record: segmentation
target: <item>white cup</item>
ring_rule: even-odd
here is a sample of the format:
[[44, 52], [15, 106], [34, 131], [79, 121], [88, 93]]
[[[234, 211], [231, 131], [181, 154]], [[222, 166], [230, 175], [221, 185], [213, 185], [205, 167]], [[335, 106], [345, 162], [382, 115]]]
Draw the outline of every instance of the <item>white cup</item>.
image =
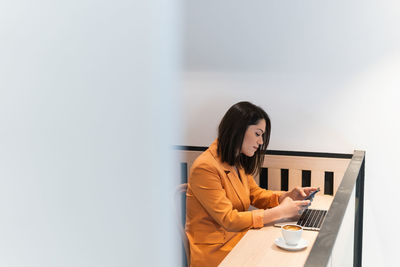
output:
[[286, 224], [281, 227], [283, 237], [287, 245], [289, 245], [294, 246], [298, 244], [301, 239], [301, 237], [303, 229], [301, 226], [294, 224]]

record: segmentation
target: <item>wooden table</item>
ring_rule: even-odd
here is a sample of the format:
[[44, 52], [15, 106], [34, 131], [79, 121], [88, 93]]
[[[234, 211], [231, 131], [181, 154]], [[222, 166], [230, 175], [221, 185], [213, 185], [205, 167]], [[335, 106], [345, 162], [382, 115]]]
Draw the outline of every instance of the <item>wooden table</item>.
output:
[[[303, 266], [308, 256], [316, 238], [319, 232], [313, 231], [303, 230], [302, 238], [308, 241], [309, 243], [308, 247], [299, 251], [287, 251], [277, 247], [274, 243], [275, 239], [281, 236], [281, 230], [279, 227], [275, 227], [273, 223], [271, 223], [260, 229], [251, 229], [246, 234], [234, 248], [225, 258], [220, 264], [221, 267], [248, 266], [254, 267], [259, 266]], [[310, 208], [319, 209], [329, 209], [334, 197], [328, 195], [316, 195]]]

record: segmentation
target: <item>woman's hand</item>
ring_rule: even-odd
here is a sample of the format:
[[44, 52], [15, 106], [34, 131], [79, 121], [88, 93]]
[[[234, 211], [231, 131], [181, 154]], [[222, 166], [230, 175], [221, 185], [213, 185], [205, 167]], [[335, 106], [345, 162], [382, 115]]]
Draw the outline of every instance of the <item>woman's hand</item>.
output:
[[294, 217], [300, 214], [306, 208], [310, 205], [310, 200], [304, 200], [304, 198], [318, 189], [314, 187], [307, 187], [303, 188], [297, 187], [292, 190], [288, 192], [286, 192], [279, 196], [279, 205], [273, 208], [264, 210], [264, 216], [263, 220], [264, 224], [270, 223], [279, 219], [286, 218]]
[[296, 216], [300, 214], [302, 210], [310, 204], [310, 200], [306, 200], [296, 201], [289, 197], [286, 197], [278, 207], [280, 207], [281, 211], [281, 217], [284, 218], [288, 218]]
[[317, 190], [317, 188], [315, 187], [296, 187], [290, 191], [283, 194], [279, 197], [279, 203], [283, 203], [282, 202], [285, 198], [289, 197], [293, 200], [304, 200], [308, 195]]

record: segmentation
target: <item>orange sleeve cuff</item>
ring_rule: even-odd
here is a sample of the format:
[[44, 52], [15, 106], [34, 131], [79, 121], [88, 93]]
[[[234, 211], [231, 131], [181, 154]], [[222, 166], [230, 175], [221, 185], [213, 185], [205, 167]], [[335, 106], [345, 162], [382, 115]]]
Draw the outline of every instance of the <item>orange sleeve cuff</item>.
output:
[[264, 214], [264, 210], [262, 209], [256, 209], [258, 210], [253, 210], [252, 212], [253, 224], [253, 228], [260, 228], [264, 226], [263, 220]]

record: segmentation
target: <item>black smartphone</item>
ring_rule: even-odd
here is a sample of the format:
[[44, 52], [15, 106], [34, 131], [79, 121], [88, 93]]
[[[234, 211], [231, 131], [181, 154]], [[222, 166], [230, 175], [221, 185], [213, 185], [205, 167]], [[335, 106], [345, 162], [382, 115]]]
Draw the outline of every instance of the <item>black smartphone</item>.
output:
[[305, 200], [309, 200], [312, 201], [316, 193], [318, 193], [320, 190], [320, 188], [317, 188], [317, 190], [312, 192], [312, 193], [305, 198]]

